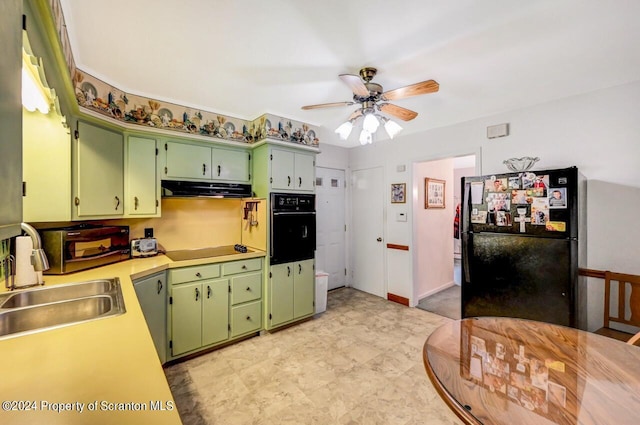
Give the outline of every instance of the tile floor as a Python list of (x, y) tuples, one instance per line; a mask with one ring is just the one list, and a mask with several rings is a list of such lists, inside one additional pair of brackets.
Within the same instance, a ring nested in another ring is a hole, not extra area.
[(448, 319), (419, 309), (405, 307), (350, 288), (343, 288), (328, 293), (328, 310), (311, 320), (281, 331), (253, 338), (166, 368), (165, 372), (184, 424), (283, 424), (307, 425), (316, 424), (383, 424), (387, 425), (422, 424), (461, 424), (436, 393), (426, 375), (422, 361), (422, 347), (428, 335)]

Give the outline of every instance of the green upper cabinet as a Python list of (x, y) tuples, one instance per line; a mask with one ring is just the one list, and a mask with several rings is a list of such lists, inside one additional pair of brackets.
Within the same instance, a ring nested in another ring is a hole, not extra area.
[(2, 133), (2, 139), (0, 143), (0, 157), (2, 161), (0, 168), (0, 179), (2, 186), (0, 193), (0, 239), (6, 239), (21, 234), (20, 224), (22, 220), (22, 160), (21, 137), (22, 130), (21, 87), (22, 29), (22, 12), (23, 4), (22, 0), (10, 0), (2, 3), (0, 7), (0, 37), (3, 47), (0, 68), (0, 126)]
[(169, 180), (178, 180), (182, 179), (204, 181), (229, 181), (246, 183), (250, 181), (250, 153), (245, 150), (237, 150), (214, 147), (206, 145), (172, 142), (167, 142), (164, 146), (166, 158), (164, 172), (161, 178)]
[(160, 212), (160, 205), (159, 180), (157, 170), (157, 160), (156, 139), (133, 136), (128, 136), (126, 147), (125, 199), (125, 212), (127, 216), (141, 217), (143, 216), (148, 217), (159, 216)]
[(272, 149), (271, 158), (271, 185), (273, 190), (313, 191), (315, 182), (315, 155), (307, 153), (289, 151), (280, 149)]
[(206, 146), (202, 146), (171, 142), (165, 143), (166, 159), (166, 164), (163, 177), (170, 179), (191, 179), (206, 180), (211, 179), (211, 148)]
[(266, 197), (272, 192), (315, 192), (315, 151), (292, 148), (265, 143), (253, 149), (253, 189), (257, 196)]
[(78, 121), (78, 132), (72, 147), (72, 189), (75, 206), (72, 210), (72, 219), (114, 218), (123, 216), (124, 208), (124, 143), (122, 134), (84, 122)]
[(250, 174), (250, 153), (246, 151), (222, 149), (218, 148), (212, 148), (212, 179), (219, 180), (245, 182), (249, 182), (251, 177)]

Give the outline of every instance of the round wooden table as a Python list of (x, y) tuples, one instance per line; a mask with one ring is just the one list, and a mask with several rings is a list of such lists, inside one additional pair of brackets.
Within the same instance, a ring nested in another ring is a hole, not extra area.
[(440, 395), (457, 416), (467, 424), (543, 425), (547, 424), (640, 425), (640, 347), (632, 346), (616, 340), (576, 329), (534, 321), (508, 318), (485, 317), (465, 319), (443, 325), (430, 335), (423, 347), (423, 360), (428, 375)]

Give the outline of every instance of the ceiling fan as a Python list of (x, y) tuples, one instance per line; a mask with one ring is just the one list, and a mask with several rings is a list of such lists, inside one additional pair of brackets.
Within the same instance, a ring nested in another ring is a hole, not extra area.
[(349, 119), (335, 130), (343, 140), (347, 139), (352, 130), (353, 124), (358, 118), (363, 117), (363, 130), (360, 136), (361, 144), (372, 143), (372, 134), (376, 132), (381, 120), (384, 121), (385, 128), (391, 139), (403, 129), (399, 125), (388, 118), (379, 114), (379, 112), (391, 115), (403, 121), (409, 121), (415, 118), (419, 113), (387, 102), (419, 95), (437, 92), (440, 84), (433, 80), (429, 80), (384, 92), (382, 86), (371, 81), (377, 73), (377, 69), (372, 67), (364, 67), (359, 72), (359, 76), (350, 74), (339, 74), (340, 79), (353, 91), (353, 101), (338, 102), (303, 106), (302, 110), (307, 110), (331, 107), (346, 106), (358, 104), (359, 108), (350, 115)]

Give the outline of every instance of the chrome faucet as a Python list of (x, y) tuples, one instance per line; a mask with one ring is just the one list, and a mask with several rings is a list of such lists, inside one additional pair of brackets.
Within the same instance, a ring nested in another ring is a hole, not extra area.
[(33, 249), (30, 259), (35, 271), (44, 271), (49, 269), (49, 264), (46, 255), (42, 246), (41, 238), (35, 228), (28, 224), (23, 222), (21, 223), (21, 227), (25, 232), (32, 239)]

